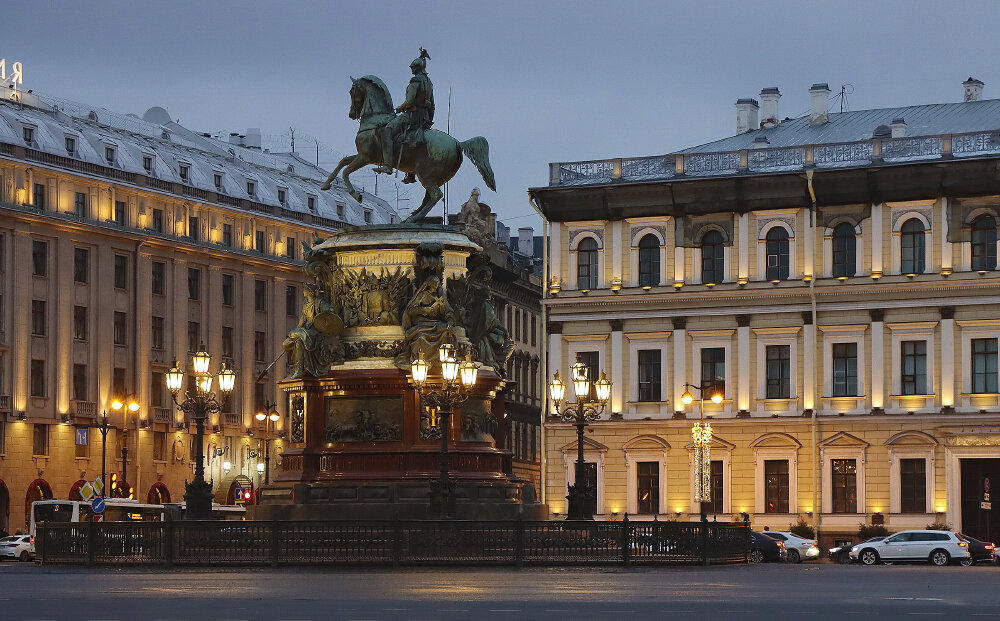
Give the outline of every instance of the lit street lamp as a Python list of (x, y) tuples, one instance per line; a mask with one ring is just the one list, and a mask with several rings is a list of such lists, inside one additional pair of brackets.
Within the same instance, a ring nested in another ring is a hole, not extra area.
[[(122, 477), (121, 481), (123, 498), (129, 498), (134, 497), (126, 486), (128, 484), (127, 467), (128, 445), (128, 416), (129, 412), (136, 413), (140, 409), (140, 405), (134, 395), (128, 395), (114, 399), (111, 405), (113, 410), (123, 412), (122, 440), (122, 447), (121, 451), (122, 461)], [(138, 448), (138, 420), (137, 422), (136, 442)], [(106, 437), (106, 431), (102, 429), (102, 434)], [(137, 476), (138, 478), (138, 462), (136, 465)], [(106, 412), (105, 414), (105, 425), (106, 423)]]
[(95, 427), (100, 431), (102, 438), (102, 464), (101, 485), (100, 496), (105, 499), (106, 495), (107, 484), (106, 461), (106, 445), (107, 435), (110, 428), (106, 409), (102, 411), (101, 424)]
[[(695, 488), (693, 501), (699, 503), (700, 509), (700, 518), (702, 522), (707, 522), (707, 512), (706, 503), (711, 502), (711, 468), (710, 447), (712, 440), (713, 432), (709, 422), (705, 420), (704, 412), (705, 394), (709, 393), (709, 398), (713, 403), (718, 404), (724, 400), (724, 394), (717, 384), (713, 382), (697, 386), (690, 384), (684, 384), (685, 388), (698, 390), (701, 402), (700, 415), (700, 421), (694, 423), (692, 430), (692, 440), (695, 452), (694, 460), (695, 468)], [(681, 400), (684, 405), (689, 405), (694, 401), (694, 397), (688, 389), (681, 395)]]
[(433, 407), (439, 408), (441, 432), (441, 457), (439, 479), (431, 481), (432, 498), (440, 499), (441, 517), (453, 517), (455, 512), (455, 482), (450, 478), (449, 467), (449, 440), (451, 425), (452, 408), (464, 402), (469, 396), (469, 391), (475, 386), (480, 365), (472, 361), (471, 355), (467, 355), (464, 361), (459, 362), (454, 344), (445, 344), (439, 347), (439, 359), (441, 370), (440, 388), (431, 388), (427, 378), (430, 366), (421, 353), (411, 364), (411, 375), (420, 398), (421, 410), (425, 400)]
[[(589, 505), (596, 497), (596, 490), (588, 485), (586, 474), (586, 463), (584, 459), (584, 431), (587, 423), (598, 419), (605, 407), (610, 396), (612, 382), (607, 379), (605, 372), (601, 371), (600, 378), (595, 382), (590, 379), (588, 367), (578, 359), (571, 367), (572, 382), (577, 400), (575, 404), (564, 403), (566, 384), (561, 380), (557, 370), (549, 384), (549, 390), (556, 412), (564, 421), (574, 423), (577, 430), (578, 455), (575, 471), (575, 484), (569, 487), (567, 519), (574, 520), (593, 520), (593, 514)], [(590, 394), (593, 386), (596, 399), (591, 400)]]
[(255, 416), (256, 419), (265, 423), (265, 454), (263, 467), (258, 463), (258, 470), (259, 474), (263, 470), (265, 484), (269, 484), (269, 466), (270, 462), (269, 451), (269, 432), (271, 425), (279, 420), (279, 415), (276, 409), (276, 403), (265, 402), (263, 411), (258, 412)]
[[(214, 376), (208, 371), (211, 358), (202, 345), (199, 350), (192, 358), (195, 382), (195, 389), (193, 393), (185, 391), (183, 400), (177, 399), (184, 380), (184, 374), (175, 361), (173, 367), (166, 373), (166, 382), (174, 401), (180, 409), (191, 416), (196, 424), (196, 437), (195, 444), (196, 454), (195, 477), (193, 482), (185, 482), (186, 490), (184, 497), (187, 503), (187, 519), (204, 520), (210, 519), (213, 494), (211, 484), (205, 480), (204, 440), (205, 422), (209, 414), (220, 412), (228, 401), (235, 384), (236, 373), (224, 363), (218, 374)], [(212, 392), (213, 380), (218, 377), (221, 399)]]

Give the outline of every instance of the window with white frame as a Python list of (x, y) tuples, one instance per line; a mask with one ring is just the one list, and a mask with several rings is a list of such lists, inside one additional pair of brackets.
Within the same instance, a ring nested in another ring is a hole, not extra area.
[(890, 480), (889, 509), (890, 513), (921, 514), (932, 512), (935, 489), (934, 480), (935, 448), (938, 440), (923, 432), (911, 430), (898, 433), (885, 442), (889, 450)]
[(987, 271), (997, 269), (997, 223), (995, 218), (988, 214), (983, 214), (974, 219), (971, 225), (971, 269), (975, 271)]
[(823, 509), (825, 513), (862, 513), (866, 512), (865, 497), (865, 455), (868, 444), (846, 432), (839, 432), (820, 443), (823, 473)]
[[(712, 438), (712, 443), (709, 450), (710, 456), (709, 486), (710, 496), (706, 504), (706, 511), (713, 514), (730, 513), (731, 509), (730, 493), (731, 479), (731, 451), (736, 446), (717, 436)], [(694, 498), (697, 477), (694, 446), (688, 444), (690, 483), (690, 497)], [(693, 505), (690, 510), (694, 513), (698, 509), (697, 505)]]
[(654, 435), (641, 435), (626, 441), (622, 447), (625, 454), (627, 487), (626, 494), (626, 511), (631, 514), (661, 514), (666, 512), (666, 471), (667, 455), (670, 445), (661, 437)]
[(824, 334), (823, 343), (824, 366), (824, 397), (862, 397), (865, 393), (865, 378), (861, 372), (865, 367), (865, 354), (864, 339), (868, 324), (856, 325), (818, 326)]
[(757, 360), (764, 363), (757, 365), (757, 399), (786, 399), (793, 400), (797, 398), (798, 348), (798, 334), (802, 328), (797, 326), (786, 328), (753, 328), (757, 343)]
[(910, 218), (904, 222), (900, 230), (900, 246), (901, 250), (900, 261), (900, 269), (903, 274), (916, 274), (925, 272), (925, 243), (925, 229), (923, 223), (916, 218)]
[(630, 380), (627, 400), (634, 404), (644, 402), (662, 402), (668, 400), (668, 390), (667, 363), (670, 353), (668, 341), (671, 332), (651, 332), (649, 333), (626, 333), (630, 363), (628, 373)]
[(794, 225), (794, 216), (790, 214), (781, 218), (772, 218), (762, 215), (758, 217), (759, 233), (757, 243), (757, 265), (756, 278), (760, 280), (767, 280), (773, 282), (790, 279), (797, 273), (796, 268)]
[(597, 241), (591, 237), (587, 237), (580, 241), (577, 247), (577, 288), (583, 290), (589, 290), (598, 288), (599, 250)]
[(637, 353), (638, 379), (638, 401), (651, 402), (657, 402), (661, 400), (661, 393), (662, 353), (660, 349), (639, 349)]
[(892, 274), (914, 275), (928, 272), (932, 265), (932, 204), (922, 204), (918, 205), (891, 206), (892, 235), (891, 248)]
[[(598, 442), (585, 438), (584, 445), (585, 472), (589, 485), (596, 487), (596, 496), (590, 508), (596, 514), (604, 514), (605, 458), (608, 447)], [(578, 454), (576, 440), (570, 444), (562, 447), (564, 470), (568, 494), (568, 487), (576, 484), (576, 460)]]
[(700, 245), (701, 257), (701, 276), (700, 281), (705, 284), (718, 284), (726, 281), (726, 269), (724, 237), (718, 230), (710, 230), (702, 237)]
[(857, 235), (855, 227), (846, 221), (835, 226), (832, 233), (831, 247), (832, 271), (832, 277), (841, 278), (855, 276), (857, 272)]
[(638, 247), (638, 267), (639, 271), (638, 284), (641, 287), (649, 287), (661, 285), (661, 279), (660, 275), (661, 267), (661, 251), (659, 238), (649, 232), (640, 239)]
[(893, 394), (902, 396), (931, 395), (935, 393), (934, 376), (934, 340), (937, 321), (929, 322), (901, 323), (887, 324), (892, 333), (892, 386)]
[(955, 365), (962, 370), (962, 393), (968, 395), (1000, 394), (1000, 382), (998, 376), (998, 339), (1000, 339), (1000, 320), (994, 319), (985, 320), (955, 320), (961, 331), (961, 353), (958, 357), (962, 364)]

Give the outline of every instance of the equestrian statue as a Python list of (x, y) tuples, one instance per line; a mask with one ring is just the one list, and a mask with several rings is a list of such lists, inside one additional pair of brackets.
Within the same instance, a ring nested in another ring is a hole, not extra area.
[(441, 189), (458, 171), (463, 161), (463, 154), (472, 161), (491, 190), (496, 191), (494, 175), (489, 162), (488, 141), (480, 135), (461, 143), (448, 134), (431, 128), (434, 116), (433, 85), (426, 72), (426, 61), (431, 58), (425, 49), (420, 48), (420, 55), (409, 64), (413, 75), (407, 87), (405, 101), (398, 107), (394, 108), (390, 91), (378, 77), (369, 75), (356, 79), (352, 77), (350, 118), (360, 120), (360, 127), (356, 137), (357, 154), (344, 157), (329, 176), (321, 189), (328, 190), (340, 171), (348, 191), (359, 203), (363, 198), (348, 179), (350, 174), (367, 165), (376, 164), (376, 173), (392, 173), (394, 169), (405, 172), (403, 183), (419, 182), (426, 190), (421, 206), (407, 218), (406, 222), (421, 221), (443, 196)]

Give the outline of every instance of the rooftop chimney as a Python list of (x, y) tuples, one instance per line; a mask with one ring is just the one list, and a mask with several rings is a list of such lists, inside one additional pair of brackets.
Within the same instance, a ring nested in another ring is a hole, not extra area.
[(906, 133), (906, 123), (903, 118), (899, 117), (892, 120), (890, 125), (891, 135), (892, 138), (900, 138), (905, 137)]
[(970, 76), (966, 81), (963, 82), (964, 90), (964, 101), (968, 102), (981, 100), (982, 92), (984, 86), (983, 82)]
[(258, 128), (248, 128), (246, 134), (244, 145), (248, 148), (260, 149), (262, 144), (261, 130)]
[(761, 127), (773, 127), (777, 125), (779, 121), (778, 110), (778, 103), (781, 96), (777, 87), (768, 87), (761, 90), (760, 95), (762, 121), (761, 122)]
[(828, 106), (829, 96), (831, 91), (827, 83), (818, 83), (811, 86), (809, 90), (811, 101), (810, 125), (815, 125), (822, 124), (829, 121), (828, 112)]
[(533, 227), (520, 227), (518, 231), (517, 252), (525, 256), (533, 256), (534, 248), (534, 244)]
[(737, 134), (741, 134), (759, 128), (758, 120), (759, 104), (757, 101), (751, 98), (741, 98), (736, 102), (737, 116)]

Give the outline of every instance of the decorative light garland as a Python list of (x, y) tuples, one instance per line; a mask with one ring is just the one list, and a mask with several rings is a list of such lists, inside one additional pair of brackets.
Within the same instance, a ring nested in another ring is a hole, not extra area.
[(709, 422), (705, 421), (705, 423), (695, 422), (692, 428), (692, 438), (695, 452), (694, 461), (697, 474), (697, 482), (695, 486), (694, 502), (711, 502), (711, 466), (710, 447), (712, 440), (713, 432)]

